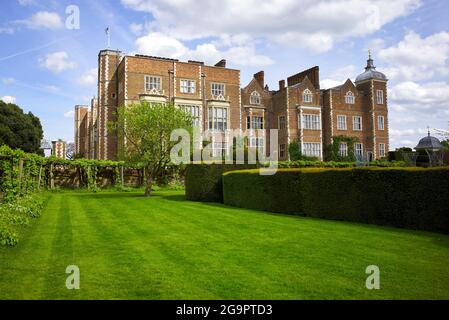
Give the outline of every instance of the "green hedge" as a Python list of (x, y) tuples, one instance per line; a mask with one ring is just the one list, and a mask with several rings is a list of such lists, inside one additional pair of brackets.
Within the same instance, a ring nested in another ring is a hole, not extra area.
[(281, 169), (273, 176), (261, 176), (257, 170), (236, 171), (225, 173), (223, 177), (224, 203), (234, 206), (276, 212), (323, 218), (393, 226), (407, 228), (449, 233), (449, 168), (434, 168), (430, 169), (412, 168), (372, 168), (320, 169)]
[[(253, 169), (259, 167), (256, 165), (238, 165), (232, 164), (228, 165), (224, 164), (191, 164), (186, 167), (185, 178), (186, 196), (188, 200), (196, 201), (217, 202), (223, 202), (222, 183), (222, 174), (230, 171), (248, 169)], [(304, 160), (299, 160), (297, 161), (281, 161), (277, 164), (279, 168), (309, 168), (307, 167), (339, 168), (356, 167), (356, 162), (327, 162)], [(404, 166), (403, 162), (376, 161), (371, 163), (372, 166), (391, 167), (395, 166)], [(259, 165), (264, 167), (264, 164)]]
[(238, 165), (232, 164), (228, 165), (224, 164), (191, 164), (186, 166), (185, 177), (186, 198), (193, 201), (216, 202), (223, 202), (222, 179), (223, 173), (230, 171), (244, 169), (252, 169), (256, 167), (256, 165)]

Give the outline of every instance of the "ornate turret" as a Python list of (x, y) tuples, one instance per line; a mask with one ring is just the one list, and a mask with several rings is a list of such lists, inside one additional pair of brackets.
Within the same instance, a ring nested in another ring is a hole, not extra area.
[(371, 54), (371, 50), (369, 50), (369, 56), (367, 61), (367, 65), (365, 68), (365, 72), (356, 77), (355, 83), (373, 79), (374, 79), (386, 81), (388, 80), (386, 76), (382, 73), (378, 71), (376, 71), (376, 66), (375, 68), (374, 63)]

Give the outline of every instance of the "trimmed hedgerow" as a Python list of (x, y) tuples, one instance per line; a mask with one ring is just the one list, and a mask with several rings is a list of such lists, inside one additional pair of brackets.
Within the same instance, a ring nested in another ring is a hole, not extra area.
[(280, 169), (275, 175), (269, 176), (260, 175), (258, 170), (248, 170), (228, 172), (223, 175), (224, 204), (234, 206), (276, 212), (331, 219), (392, 226), (406, 228), (449, 233), (449, 168), (434, 168), (430, 169), (412, 168), (373, 168), (317, 169)]
[[(188, 200), (196, 201), (217, 202), (223, 202), (222, 183), (222, 174), (229, 171), (248, 169), (253, 169), (258, 167), (268, 166), (268, 164), (249, 165), (223, 164), (191, 164), (186, 167), (185, 180), (186, 196)], [(328, 162), (304, 160), (299, 160), (295, 161), (282, 161), (278, 162), (278, 168), (328, 168), (344, 168), (357, 166), (355, 162)], [(375, 161), (371, 163), (372, 166), (389, 167), (404, 166), (404, 162)]]
[(216, 164), (191, 164), (186, 166), (185, 179), (186, 198), (193, 201), (216, 202), (223, 202), (222, 179), (222, 174), (226, 172), (241, 169), (251, 169), (256, 167), (256, 165)]

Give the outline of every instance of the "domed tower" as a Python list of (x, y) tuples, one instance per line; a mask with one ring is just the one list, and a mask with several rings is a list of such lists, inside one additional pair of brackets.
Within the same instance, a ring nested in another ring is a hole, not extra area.
[(388, 119), (387, 90), (387, 84), (388, 80), (385, 74), (376, 70), (371, 54), (370, 50), (366, 66), (364, 72), (356, 77), (355, 83), (358, 90), (363, 92), (363, 97), (364, 111), (366, 112), (367, 122), (367, 126), (362, 130), (366, 130), (367, 138), (365, 150), (370, 154), (367, 155), (375, 159), (379, 159), (387, 156), (389, 148)]

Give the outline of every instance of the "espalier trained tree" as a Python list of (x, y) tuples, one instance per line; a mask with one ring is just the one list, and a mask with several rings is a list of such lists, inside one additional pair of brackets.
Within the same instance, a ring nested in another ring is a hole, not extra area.
[(117, 121), (112, 123), (111, 126), (117, 133), (121, 142), (119, 149), (119, 158), (131, 165), (144, 168), (146, 185), (145, 192), (146, 197), (150, 197), (153, 182), (158, 175), (163, 172), (170, 163), (170, 150), (179, 142), (170, 140), (172, 131), (178, 129), (185, 129), (191, 134), (193, 130), (191, 116), (181, 109), (171, 104), (167, 104), (142, 102), (140, 103), (118, 108), (117, 113)]

